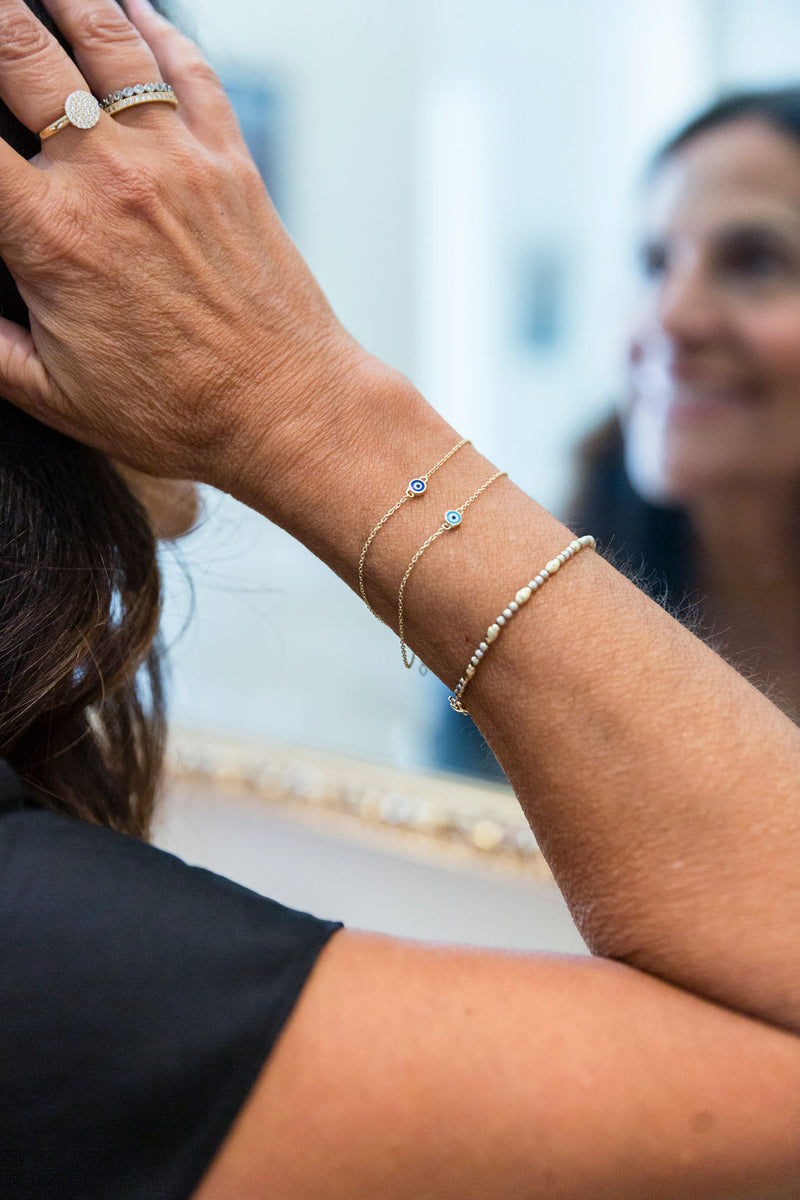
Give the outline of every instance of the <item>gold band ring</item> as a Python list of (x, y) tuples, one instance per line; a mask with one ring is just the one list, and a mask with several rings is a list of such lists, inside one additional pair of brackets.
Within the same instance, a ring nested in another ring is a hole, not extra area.
[(106, 110), (115, 103), (134, 96), (134, 95), (158, 93), (162, 94), (174, 95), (171, 85), (162, 81), (139, 84), (114, 91), (100, 100), (100, 108)]
[(130, 107), (142, 104), (153, 103), (165, 103), (176, 108), (179, 102), (171, 86), (164, 83), (138, 84), (113, 93), (103, 99), (100, 103), (101, 109), (111, 116)]
[(65, 102), (65, 114), (57, 120), (43, 129), (38, 136), (43, 141), (69, 126), (85, 130), (93, 128), (99, 121), (101, 110), (99, 103), (89, 92), (79, 90), (70, 94)]

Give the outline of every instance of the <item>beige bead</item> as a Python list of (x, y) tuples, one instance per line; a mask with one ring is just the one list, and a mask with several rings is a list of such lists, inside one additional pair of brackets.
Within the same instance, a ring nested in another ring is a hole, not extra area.
[(516, 594), (515, 599), (516, 603), (520, 605), (524, 604), (530, 599), (532, 592), (529, 587), (524, 587)]
[(572, 553), (577, 553), (581, 548), (581, 542), (576, 539), (570, 545), (570, 549), (574, 552)]
[(471, 841), (476, 848), (489, 853), (499, 847), (503, 839), (504, 829), (497, 823), (487, 819), (480, 819), (474, 825), (471, 832)]
[(491, 643), (496, 640), (500, 633), (500, 627), (494, 623), (487, 630), (485, 636), (485, 640), (487, 643)]
[(465, 671), (465, 677), (470, 680), (475, 673), (476, 668), (471, 662), (467, 667)]
[(546, 570), (551, 575), (555, 573), (560, 569), (561, 564), (560, 559), (556, 558), (547, 563)]

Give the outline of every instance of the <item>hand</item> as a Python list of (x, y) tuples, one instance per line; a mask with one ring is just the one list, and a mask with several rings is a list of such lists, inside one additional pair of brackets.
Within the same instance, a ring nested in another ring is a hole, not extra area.
[(0, 393), (45, 422), (149, 474), (200, 479), (228, 487), (241, 454), (252, 453), (254, 437), (270, 444), (261, 461), (274, 463), (276, 490), (285, 485), (280, 469), (330, 416), (365, 355), (342, 328), (283, 228), (252, 163), (222, 86), (195, 46), (142, 0), (129, 0), (129, 20), (114, 0), (49, 0), (48, 7), (75, 52), (75, 64), (20, 0), (0, 0), (0, 98), (35, 133), (62, 114), (66, 95), (79, 88), (101, 96), (130, 84), (162, 79), (172, 83), (181, 104), (177, 110), (156, 104), (133, 108), (86, 131), (68, 128), (48, 139), (30, 163), (0, 140), (0, 250), (30, 311), (31, 333), (0, 317)]

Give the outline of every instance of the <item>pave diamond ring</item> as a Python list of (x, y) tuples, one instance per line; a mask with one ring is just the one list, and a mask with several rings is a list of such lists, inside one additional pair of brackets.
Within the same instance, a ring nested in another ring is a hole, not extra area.
[(70, 94), (65, 101), (65, 112), (63, 116), (43, 129), (38, 136), (42, 141), (52, 136), (56, 133), (70, 126), (85, 130), (93, 128), (99, 121), (101, 110), (100, 106), (96, 98), (86, 91), (79, 90)]
[(179, 102), (170, 84), (162, 82), (152, 82), (144, 84), (139, 84), (115, 91), (110, 94), (100, 101), (100, 107), (111, 116), (124, 109), (138, 104), (155, 102), (166, 103), (176, 108)]

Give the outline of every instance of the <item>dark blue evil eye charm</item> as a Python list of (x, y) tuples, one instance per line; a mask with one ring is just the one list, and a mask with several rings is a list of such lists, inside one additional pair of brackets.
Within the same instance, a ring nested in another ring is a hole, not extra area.
[(424, 479), (416, 478), (411, 480), (406, 493), (410, 496), (414, 496), (423, 494), (426, 491), (427, 485)]
[(462, 518), (462, 514), (456, 510), (451, 510), (446, 512), (444, 517), (446, 524), (452, 528), (456, 527), (461, 524)]

